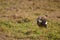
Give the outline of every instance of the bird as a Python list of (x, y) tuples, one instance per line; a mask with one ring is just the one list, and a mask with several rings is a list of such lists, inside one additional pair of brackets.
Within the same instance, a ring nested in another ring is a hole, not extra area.
[(47, 27), (47, 16), (45, 15), (43, 16), (38, 16), (37, 21), (37, 25), (40, 27), (45, 26), (43, 27)]

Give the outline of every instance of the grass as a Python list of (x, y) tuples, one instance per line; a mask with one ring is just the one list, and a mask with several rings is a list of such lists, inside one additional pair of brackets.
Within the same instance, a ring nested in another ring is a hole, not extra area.
[[(55, 16), (51, 13), (55, 13), (56, 10), (56, 13), (60, 13), (59, 10), (60, 12), (60, 2), (56, 0), (50, 1), (44, 1), (46, 2), (42, 1), (41, 0), (41, 4), (40, 1), (36, 0), (34, 2), (34, 4), (32, 0), (24, 1), (19, 0), (21, 1), (18, 0), (17, 2), (17, 0), (13, 1), (15, 0), (8, 1), (10, 0), (0, 0), (1, 4), (0, 2), (0, 12), (1, 10), (0, 14), (1, 18), (0, 16), (0, 37), (2, 32), (2, 36), (8, 37), (6, 38), (6, 39), (10, 40), (8, 38), (12, 38), (11, 39), (13, 38), (13, 40), (15, 39), (18, 40), (22, 40), (20, 39), (27, 40), (60, 40), (60, 21), (54, 20), (56, 19), (50, 19), (49, 17), (48, 24), (47, 28), (43, 27), (38, 27), (38, 25), (36, 23), (36, 18), (41, 15), (48, 15), (48, 17), (50, 12), (53, 16)], [(58, 20), (60, 17), (60, 16), (57, 16)], [(17, 15), (18, 16), (15, 15), (16, 13)], [(15, 20), (16, 19), (18, 20)]]
[[(49, 20), (48, 23), (49, 21), (48, 28), (46, 28), (42, 27), (42, 28), (37, 26), (36, 24), (37, 23), (33, 24), (33, 21), (29, 22), (25, 23), (27, 22), (21, 23), (16, 23), (12, 21), (0, 21), (0, 31), (4, 33), (9, 37), (20, 39), (26, 38), (35, 39), (40, 39), (41, 36), (46, 37), (45, 39), (49, 38), (47, 39), (52, 40), (56, 40), (60, 39), (60, 32), (59, 27), (60, 29), (60, 23), (59, 22), (55, 22), (53, 19), (53, 21)], [(34, 20), (34, 22), (35, 22), (35, 21)]]
[[(24, 38), (24, 35), (26, 35), (30, 34), (32, 36), (31, 34), (34, 34), (32, 35), (36, 34), (37, 37), (38, 33), (39, 35), (38, 31), (35, 30), (37, 29), (37, 26), (36, 28), (30, 23), (32, 22), (24, 23), (14, 23), (10, 21), (1, 21), (0, 24), (1, 28), (0, 31), (5, 32), (8, 34), (9, 33), (13, 33), (9, 35), (13, 36), (11, 35), (14, 33), (16, 38), (17, 36), (22, 37), (20, 36), (22, 34)], [(35, 34), (35, 32), (35, 31), (37, 32)], [(19, 33), (20, 35), (18, 35)], [(28, 24), (29, 24), (29, 25), (28, 26)], [(32, 26), (33, 26), (33, 27), (32, 28)]]

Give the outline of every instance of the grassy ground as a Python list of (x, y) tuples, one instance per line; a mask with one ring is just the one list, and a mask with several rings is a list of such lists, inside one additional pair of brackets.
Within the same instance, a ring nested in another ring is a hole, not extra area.
[[(52, 1), (46, 0), (47, 1), (43, 0), (25, 0), (27, 1), (23, 0), (0, 0), (0, 40), (60, 40), (60, 3), (59, 5), (60, 1), (58, 0), (50, 0)], [(37, 17), (41, 15), (48, 15), (47, 19), (48, 17), (48, 24), (47, 28), (43, 27), (41, 27), (37, 26), (36, 21)]]
[[(60, 39), (60, 29), (59, 29), (60, 28), (60, 22), (57, 22), (53, 20), (51, 21), (51, 20), (48, 21), (49, 23), (48, 23), (48, 27), (47, 28), (44, 28), (44, 27), (39, 27), (36, 25), (36, 23), (34, 23), (35, 21), (31, 21), (31, 22), (22, 22), (22, 23), (17, 23), (17, 22), (14, 22), (10, 20), (10, 21), (8, 20), (7, 22), (6, 20), (0, 21), (0, 32), (4, 34), (2, 36), (4, 36), (5, 35), (5, 37), (7, 37), (6, 39), (8, 39), (8, 38), (12, 38), (12, 40), (14, 39), (17, 39), (17, 40), (19, 39), (22, 40), (23, 38), (24, 40), (28, 40), (29, 39), (29, 40), (40, 40), (41, 39), (41, 40), (59, 40)], [(11, 39), (10, 40), (11, 40)]]

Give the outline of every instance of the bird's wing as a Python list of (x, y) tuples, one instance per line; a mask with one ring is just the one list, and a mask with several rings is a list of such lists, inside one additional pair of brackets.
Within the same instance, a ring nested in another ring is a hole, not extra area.
[(37, 20), (41, 23), (43, 21), (41, 20)]
[(47, 23), (48, 22), (44, 23), (47, 24)]

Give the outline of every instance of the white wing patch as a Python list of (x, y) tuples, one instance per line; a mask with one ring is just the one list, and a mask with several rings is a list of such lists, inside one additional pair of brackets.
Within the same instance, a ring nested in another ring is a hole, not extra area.
[(39, 20), (37, 21), (41, 22), (43, 21)]
[(48, 22), (44, 23), (47, 24), (47, 23)]

